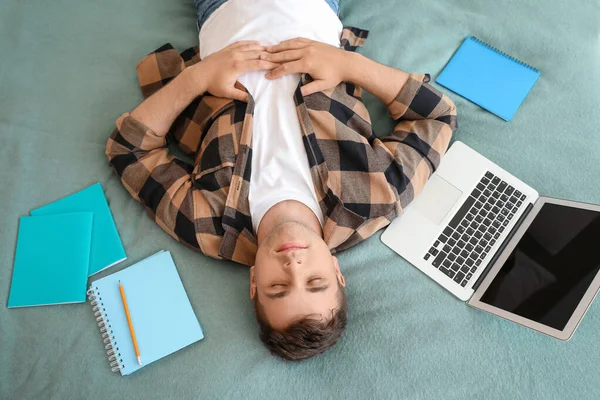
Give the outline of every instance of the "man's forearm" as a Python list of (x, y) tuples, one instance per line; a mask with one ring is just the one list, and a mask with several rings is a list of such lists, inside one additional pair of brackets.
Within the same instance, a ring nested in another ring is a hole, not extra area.
[(185, 69), (167, 85), (144, 101), (131, 112), (131, 116), (141, 122), (149, 128), (158, 136), (165, 136), (169, 130), (174, 121), (187, 106), (198, 96), (202, 94), (205, 90), (202, 85), (193, 80), (192, 73), (193, 67)]
[(388, 104), (392, 102), (406, 82), (408, 78), (409, 74), (405, 72), (376, 62), (358, 53), (354, 53), (348, 52), (348, 62), (344, 68), (348, 68), (346, 72), (346, 80), (351, 82), (359, 86), (380, 99), (383, 103)]

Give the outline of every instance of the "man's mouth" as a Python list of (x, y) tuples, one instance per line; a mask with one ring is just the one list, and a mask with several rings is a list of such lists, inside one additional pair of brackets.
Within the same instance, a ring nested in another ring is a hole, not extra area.
[(276, 251), (278, 252), (282, 252), (292, 250), (305, 249), (308, 247), (301, 244), (293, 242), (287, 242), (289, 243), (285, 243)]

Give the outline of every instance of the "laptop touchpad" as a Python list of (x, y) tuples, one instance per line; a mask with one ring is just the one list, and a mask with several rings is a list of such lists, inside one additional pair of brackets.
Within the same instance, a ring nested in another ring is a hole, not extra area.
[(419, 213), (423, 215), (436, 224), (440, 224), (462, 194), (463, 192), (442, 178), (437, 175), (433, 175), (425, 186), (423, 190), (415, 200), (413, 205)]

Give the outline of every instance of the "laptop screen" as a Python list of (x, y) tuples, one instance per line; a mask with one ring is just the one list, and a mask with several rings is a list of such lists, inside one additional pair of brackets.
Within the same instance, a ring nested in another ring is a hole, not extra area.
[(600, 268), (600, 252), (598, 246), (600, 238), (600, 212), (571, 207), (562, 205), (545, 203), (482, 297), (480, 301), (559, 330), (563, 330)]

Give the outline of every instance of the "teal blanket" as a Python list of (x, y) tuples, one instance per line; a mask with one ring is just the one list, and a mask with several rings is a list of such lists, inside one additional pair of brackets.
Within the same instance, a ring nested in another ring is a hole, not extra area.
[[(198, 42), (192, 0), (19, 1), (5, 0), (0, 2), (0, 225), (0, 399), (32, 399), (191, 398), (208, 399), (275, 398), (528, 399), (598, 399), (600, 394), (598, 332), (600, 328), (600, 303), (593, 304), (571, 342), (559, 341), (465, 306), (382, 244), (377, 235), (338, 256), (347, 284), (349, 323), (344, 337), (334, 349), (306, 362), (290, 363), (271, 356), (259, 341), (248, 291), (248, 270), (242, 266), (210, 259), (179, 245), (150, 220), (109, 169), (103, 148), (118, 116), (136, 106), (142, 99), (136, 79), (135, 64), (146, 54), (168, 41), (181, 50)], [(435, 78), (466, 35), (473, 35), (538, 68), (542, 75), (512, 121), (507, 123), (450, 92), (459, 112), (459, 129), (455, 136), (546, 195), (600, 204), (600, 132), (598, 128), (600, 113), (600, 3), (596, 0), (474, 1), (470, 0), (388, 1), (341, 0), (342, 22), (372, 31), (362, 54), (407, 71), (428, 72)], [(126, 377), (111, 373), (89, 303), (10, 310), (6, 309), (19, 215), (99, 181), (103, 184), (129, 259), (100, 276), (119, 270), (163, 248), (171, 251), (206, 336), (203, 341)], [(378, 134), (392, 127), (381, 103), (366, 97)]]

